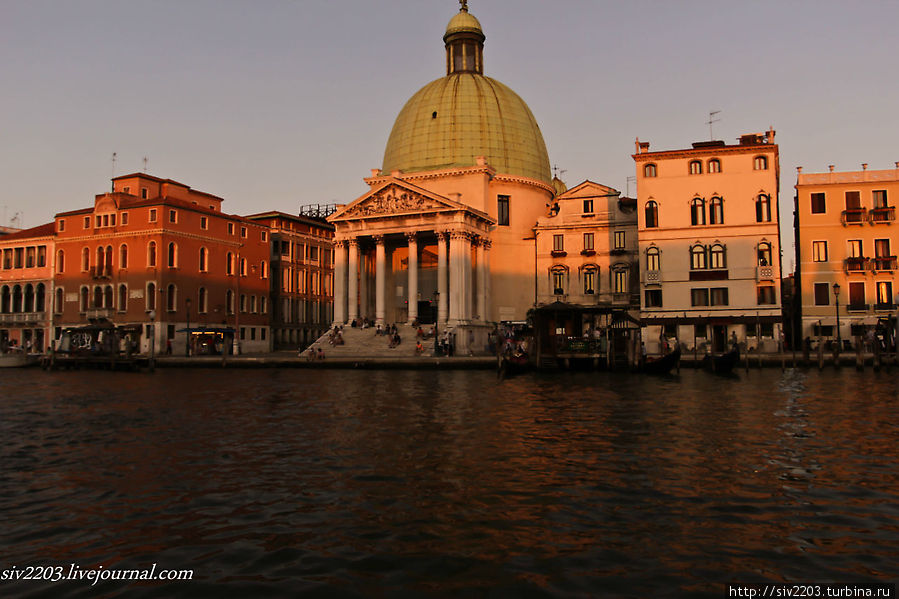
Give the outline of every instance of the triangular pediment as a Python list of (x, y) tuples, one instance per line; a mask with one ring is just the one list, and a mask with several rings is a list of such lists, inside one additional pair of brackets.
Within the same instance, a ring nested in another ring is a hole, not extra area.
[(469, 207), (442, 196), (397, 179), (393, 179), (361, 196), (329, 217), (329, 222), (375, 218), (381, 218), (400, 215), (419, 214), (464, 210), (476, 212)]
[(589, 180), (585, 181), (570, 189), (557, 197), (558, 200), (573, 199), (602, 196), (615, 195), (619, 194), (618, 190), (604, 185), (593, 182)]

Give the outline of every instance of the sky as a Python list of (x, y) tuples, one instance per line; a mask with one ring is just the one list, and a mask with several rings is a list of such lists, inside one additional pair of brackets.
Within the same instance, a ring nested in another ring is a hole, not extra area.
[[(35, 226), (52, 220), (54, 213), (91, 206), (95, 195), (108, 190), (111, 176), (143, 171), (146, 156), (149, 172), (225, 198), (224, 211), (243, 215), (273, 209), (295, 214), (306, 203), (348, 203), (367, 190), (362, 178), (380, 166), (390, 129), (403, 104), (423, 85), (446, 74), (442, 34), (460, 5), (452, 0), (143, 0), (0, 0), (0, 225)], [(470, 0), (469, 7), (486, 32), (485, 74), (507, 84), (527, 102), (540, 125), (552, 161), (570, 187), (588, 178), (634, 196), (634, 139), (651, 142), (651, 150), (678, 149), (709, 138), (709, 111), (718, 111), (713, 136), (733, 144), (740, 134), (775, 128), (781, 156), (781, 218), (789, 229), (797, 165), (809, 172), (836, 170), (889, 169), (899, 160), (896, 68), (899, 1), (710, 1)]]

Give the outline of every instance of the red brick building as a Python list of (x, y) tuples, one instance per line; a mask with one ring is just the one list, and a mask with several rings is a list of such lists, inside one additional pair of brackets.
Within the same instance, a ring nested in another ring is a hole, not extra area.
[(138, 173), (113, 178), (113, 192), (97, 195), (93, 207), (55, 215), (56, 244), (54, 257), (55, 287), (53, 294), (54, 321), (58, 332), (61, 327), (108, 321), (117, 325), (142, 324), (141, 352), (148, 351), (151, 325), (155, 323), (155, 345), (157, 353), (171, 352), (184, 355), (190, 343), (192, 353), (218, 353), (239, 345), (242, 352), (268, 351), (272, 345), (269, 324), (270, 233), (267, 225), (221, 211), (222, 198), (195, 190), (178, 182)]

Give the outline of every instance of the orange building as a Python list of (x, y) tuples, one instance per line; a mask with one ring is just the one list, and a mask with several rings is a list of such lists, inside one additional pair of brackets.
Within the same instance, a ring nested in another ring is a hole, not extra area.
[(892, 328), (888, 321), (896, 309), (897, 277), (897, 241), (895, 231), (895, 202), (899, 194), (899, 162), (895, 169), (867, 170), (867, 164), (859, 171), (817, 173), (802, 173), (800, 167), (796, 187), (796, 271), (800, 292), (799, 306), (802, 337), (847, 340), (856, 336), (865, 336), (879, 325)]
[(271, 342), (269, 327), (269, 226), (221, 211), (222, 198), (195, 190), (178, 182), (139, 173), (113, 178), (113, 192), (97, 195), (93, 207), (55, 215), (56, 236), (53, 303), (54, 319), (57, 335), (61, 327), (108, 321), (117, 325), (142, 324), (141, 351), (148, 351), (151, 331), (155, 331), (156, 353), (188, 353), (218, 353), (233, 348), (243, 352), (269, 351)]
[(333, 250), (334, 226), (324, 219), (329, 213), (327, 207), (316, 215), (302, 213), (297, 216), (275, 211), (248, 216), (250, 220), (269, 227), (271, 234), (271, 315), (272, 340), (274, 348), (304, 349), (328, 330), (333, 316)]
[(54, 223), (49, 223), (31, 229), (0, 235), (0, 324), (0, 353), (13, 346), (42, 353), (51, 334), (51, 314), (48, 303), (52, 295), (54, 243)]

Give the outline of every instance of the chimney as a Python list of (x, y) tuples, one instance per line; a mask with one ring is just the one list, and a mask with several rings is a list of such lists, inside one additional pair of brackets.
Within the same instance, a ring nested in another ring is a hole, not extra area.
[(830, 172), (833, 173), (835, 167), (836, 166), (832, 164), (828, 166)]
[(863, 171), (866, 171), (868, 166), (868, 163), (862, 163), (862, 167)]
[(803, 167), (802, 166), (798, 166), (796, 167), (797, 173), (797, 175), (801, 174), (802, 172)]

